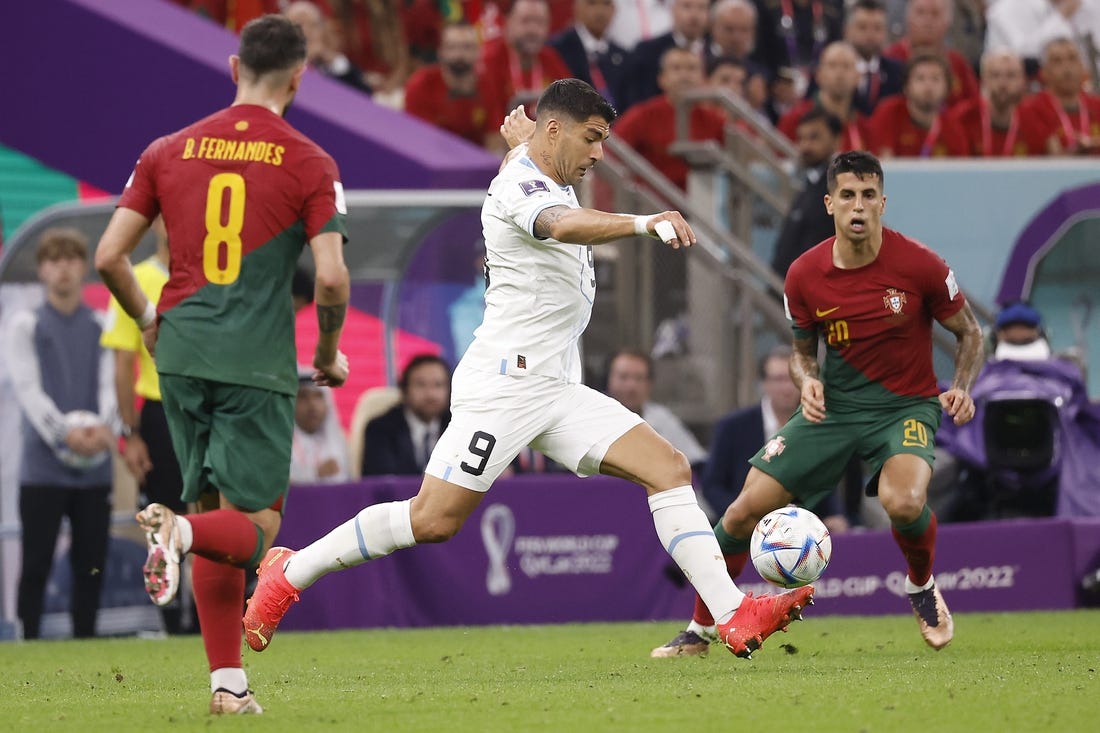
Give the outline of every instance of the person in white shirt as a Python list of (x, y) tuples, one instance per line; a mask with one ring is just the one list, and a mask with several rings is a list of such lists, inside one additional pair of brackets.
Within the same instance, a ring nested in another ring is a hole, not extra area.
[(658, 433), (684, 454), (694, 468), (706, 462), (707, 452), (675, 413), (666, 406), (651, 401), (652, 379), (652, 359), (646, 354), (633, 349), (620, 349), (609, 359), (607, 374), (607, 393), (616, 399), (633, 412), (640, 415)]
[[(273, 547), (261, 563), (259, 582), (243, 619), (246, 641), (255, 651), (266, 649), (282, 617), (303, 591), (324, 575), (421, 543), (443, 542), (455, 535), (497, 478), (527, 444), (579, 475), (607, 474), (635, 481), (645, 489), (658, 537), (716, 617), (719, 636), (736, 655), (748, 658), (770, 634), (786, 627), (812, 599), (812, 586), (758, 598), (744, 595), (730, 579), (710, 523), (697, 502), (687, 458), (618, 401), (580, 383), (579, 341), (591, 314), (596, 282), (592, 246), (635, 236), (655, 236), (674, 248), (695, 244), (695, 234), (678, 211), (638, 216), (580, 208), (573, 188), (600, 159), (616, 112), (590, 85), (574, 78), (552, 82), (539, 99), (538, 121), (533, 128), (519, 107), (507, 117), (501, 132), (512, 147), (488, 191), (482, 212), (488, 282), (485, 318), (453, 376), (452, 421), (435, 446), (418, 494), (413, 499), (372, 505), (299, 552)], [(563, 508), (581, 514), (583, 505)]]
[(291, 455), (290, 484), (317, 483), (333, 483), (350, 480), (350, 475), (346, 440), (338, 419), (330, 389), (316, 385), (312, 380), (312, 371), (299, 368), (299, 389), (295, 405), (295, 423)]
[(672, 27), (671, 0), (616, 0), (616, 11), (607, 32), (610, 39), (630, 52), (638, 43), (667, 33)]
[(1061, 38), (1070, 38), (1077, 44), (1095, 81), (1098, 73), (1096, 51), (1100, 44), (1100, 0), (1000, 0), (987, 11), (985, 46), (987, 50), (1010, 49), (1026, 59), (1040, 59), (1044, 48), (1050, 41)]

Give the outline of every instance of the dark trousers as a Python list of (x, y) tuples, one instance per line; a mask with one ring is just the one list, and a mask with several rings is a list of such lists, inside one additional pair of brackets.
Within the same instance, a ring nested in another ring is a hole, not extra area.
[(71, 529), (70, 565), (72, 574), (70, 605), (74, 637), (94, 637), (107, 554), (111, 511), (109, 486), (78, 488), (42, 485), (20, 485), (20, 514), (22, 525), (22, 563), (17, 600), (18, 617), (22, 620), (24, 637), (30, 639), (39, 638), (46, 588), (52, 565), (62, 517), (68, 516)]
[(153, 503), (163, 504), (179, 514), (186, 513), (187, 508), (182, 499), (183, 480), (172, 442), (162, 402), (147, 399), (143, 405), (140, 417), (140, 434), (147, 446), (153, 467), (147, 475), (144, 484), (141, 488), (143, 506)]
[[(140, 417), (140, 434), (148, 449), (153, 467), (148, 473), (142, 486), (140, 502), (143, 507), (151, 503), (161, 503), (181, 515), (187, 513), (187, 505), (182, 499), (183, 480), (173, 446), (163, 405), (160, 401), (146, 399), (143, 404)], [(187, 588), (187, 578), (181, 567), (181, 588), (176, 600), (160, 609), (165, 631), (169, 634), (194, 633), (197, 629), (197, 616), (191, 595)]]

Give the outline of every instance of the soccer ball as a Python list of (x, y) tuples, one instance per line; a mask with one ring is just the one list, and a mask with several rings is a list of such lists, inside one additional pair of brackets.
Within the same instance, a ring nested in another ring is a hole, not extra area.
[[(61, 462), (71, 468), (84, 471), (99, 466), (110, 457), (110, 450), (105, 450), (91, 456), (82, 455), (63, 445), (56, 453)], [(102, 419), (95, 413), (85, 410), (75, 410), (64, 414), (63, 421), (66, 431), (76, 428), (97, 426), (103, 424)]]
[(750, 541), (750, 557), (760, 576), (767, 581), (785, 588), (793, 588), (806, 585), (818, 579), (827, 567), (831, 556), (831, 540), (829, 531), (815, 514), (803, 508), (788, 506), (765, 515), (755, 528)]

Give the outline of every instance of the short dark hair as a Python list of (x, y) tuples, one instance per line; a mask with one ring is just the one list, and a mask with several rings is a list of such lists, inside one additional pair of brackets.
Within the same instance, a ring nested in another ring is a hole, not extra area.
[(769, 349), (759, 361), (758, 367), (759, 371), (759, 376), (761, 380), (766, 379), (766, 366), (768, 362), (777, 359), (782, 359), (789, 362), (791, 356), (793, 352), (792, 347), (786, 344), (780, 344)]
[(886, 12), (886, 8), (884, 4), (881, 0), (856, 0), (849, 5), (847, 12), (849, 18), (855, 10), (863, 10), (873, 12)]
[(729, 56), (720, 56), (709, 59), (707, 62), (705, 71), (707, 76), (711, 76), (715, 71), (724, 66), (732, 66), (740, 69), (746, 72), (746, 79), (749, 74), (749, 70), (746, 64), (742, 60)]
[(639, 360), (645, 363), (647, 374), (647, 379), (652, 380), (653, 376), (653, 359), (648, 353), (639, 349), (631, 347), (624, 347), (618, 349), (611, 354), (606, 361), (605, 378), (605, 383), (609, 381), (613, 363), (620, 357), (627, 357)]
[(43, 232), (38, 242), (36, 252), (36, 258), (38, 265), (43, 262), (66, 258), (80, 259), (87, 260), (88, 239), (80, 230), (70, 227), (52, 227)]
[(903, 81), (903, 89), (907, 87), (913, 72), (916, 67), (927, 64), (934, 64), (939, 66), (943, 70), (949, 94), (952, 86), (953, 75), (950, 64), (946, 57), (940, 53), (932, 51), (921, 51), (914, 54), (907, 62), (904, 70)]
[(539, 98), (537, 110), (540, 116), (546, 112), (564, 113), (576, 122), (582, 122), (595, 115), (602, 116), (609, 125), (616, 119), (617, 113), (613, 106), (606, 100), (589, 84), (576, 78), (566, 78), (551, 83)]
[(288, 70), (301, 63), (306, 59), (306, 40), (301, 28), (282, 15), (276, 14), (267, 14), (248, 22), (241, 31), (240, 41), (238, 54), (241, 64), (257, 76), (262, 76), (268, 73)]
[(399, 379), (398, 385), (402, 393), (406, 392), (411, 374), (419, 368), (428, 364), (437, 364), (443, 367), (449, 378), (451, 372), (450, 365), (441, 357), (435, 354), (423, 353), (412, 357), (403, 370)]
[(868, 176), (877, 176), (880, 184), (884, 186), (884, 173), (880, 162), (872, 153), (862, 150), (842, 152), (834, 157), (827, 170), (827, 187), (830, 192), (835, 191), (838, 175), (846, 173), (853, 173), (861, 180)]
[(797, 123), (796, 128), (806, 124), (812, 123), (820, 120), (824, 122), (832, 135), (839, 138), (843, 131), (843, 124), (838, 117), (819, 106), (814, 106), (801, 116)]

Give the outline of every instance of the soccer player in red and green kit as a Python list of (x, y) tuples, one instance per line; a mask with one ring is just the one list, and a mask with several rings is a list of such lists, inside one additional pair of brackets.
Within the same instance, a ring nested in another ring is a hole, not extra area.
[[(300, 29), (281, 16), (267, 15), (248, 23), (241, 32), (239, 54), (229, 58), (237, 92), (233, 105), (152, 143), (141, 155), (96, 252), (96, 268), (125, 311), (137, 320), (160, 375), (164, 408), (184, 478), (183, 501), (199, 503), (202, 513), (179, 517), (161, 504), (152, 504), (136, 516), (150, 547), (144, 570), (147, 591), (158, 606), (170, 603), (178, 589), (181, 556), (192, 552), (194, 596), (211, 673), (211, 713), (261, 713), (241, 664), (241, 622), (246, 568), (257, 564), (278, 532), (288, 486), (297, 378), (291, 279), (304, 244), (309, 243), (316, 267), (315, 299), (320, 333), (314, 356), (315, 382), (338, 387), (348, 378), (347, 360), (337, 348), (350, 289), (343, 257), (345, 204), (337, 168), (331, 157), (282, 119), (300, 84), (305, 68), (305, 40)], [(134, 279), (128, 258), (157, 214), (163, 214), (170, 248), (170, 275), (156, 311)]]
[[(789, 269), (785, 284), (785, 304), (795, 337), (790, 372), (801, 392), (800, 409), (755, 455), (743, 489), (714, 528), (731, 573), (736, 576), (745, 565), (750, 535), (762, 516), (793, 501), (810, 506), (835, 488), (850, 457), (858, 454), (873, 470), (867, 493), (877, 494), (891, 521), (893, 535), (907, 563), (906, 589), (924, 641), (938, 651), (954, 636), (951, 615), (932, 575), (937, 523), (925, 500), (933, 462), (934, 438), (943, 410), (960, 426), (974, 417), (974, 405), (969, 393), (982, 363), (981, 330), (947, 263), (923, 245), (881, 225), (885, 202), (882, 166), (874, 156), (861, 150), (838, 155), (828, 167), (825, 206), (834, 219), (836, 234), (800, 256)], [(957, 337), (954, 377), (950, 389), (939, 393), (932, 363), (932, 327), (935, 319)], [(698, 602), (691, 626), (667, 644), (652, 651), (655, 657), (677, 656), (705, 652), (710, 618)], [(818, 363), (819, 339), (825, 342), (825, 368)]]

